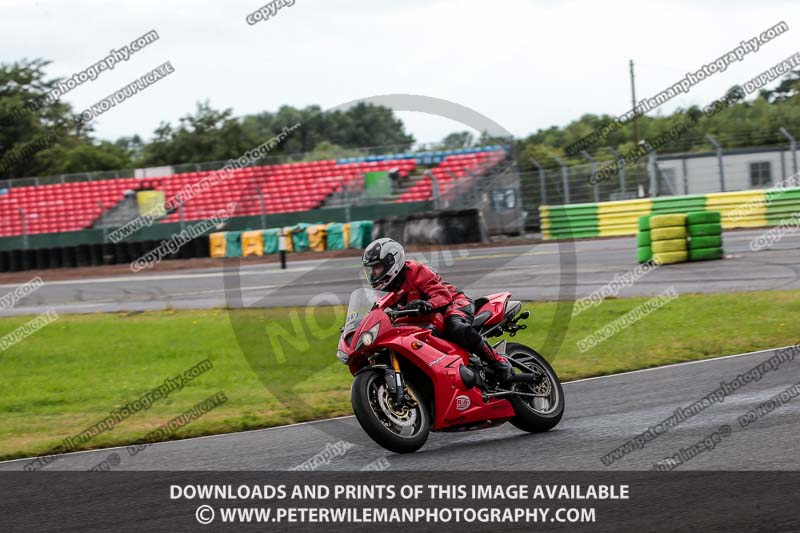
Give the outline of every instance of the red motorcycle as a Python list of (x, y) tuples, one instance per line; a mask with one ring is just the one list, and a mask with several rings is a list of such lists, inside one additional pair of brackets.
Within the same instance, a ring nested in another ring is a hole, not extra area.
[[(482, 429), (510, 422), (519, 429), (530, 432), (544, 432), (557, 425), (564, 412), (564, 393), (556, 373), (544, 358), (534, 350), (521, 344), (501, 342), (494, 347), (515, 367), (510, 381), (501, 384), (487, 364), (478, 357), (442, 337), (444, 319), (441, 313), (420, 316), (416, 310), (395, 310), (384, 307), (389, 293), (359, 288), (352, 294), (337, 353), (339, 359), (355, 377), (351, 389), (351, 401), (356, 418), (363, 429), (376, 443), (393, 452), (406, 453), (418, 450), (426, 441), (430, 431), (458, 431)], [(518, 322), (530, 316), (528, 311), (521, 312), (521, 302), (510, 300), (511, 292), (502, 292), (475, 300), (474, 328), (485, 337), (495, 337), (507, 332), (512, 336), (527, 326)]]

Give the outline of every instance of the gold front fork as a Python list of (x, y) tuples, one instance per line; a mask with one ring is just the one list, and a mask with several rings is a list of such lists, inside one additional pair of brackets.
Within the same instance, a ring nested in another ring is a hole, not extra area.
[(395, 371), (395, 372), (400, 373), (400, 369), (399, 362), (395, 355), (395, 351), (390, 351), (390, 359), (392, 366)]
[(404, 391), (411, 399), (414, 405), (419, 405), (419, 400), (416, 398), (411, 390), (407, 388), (404, 378), (402, 376), (398, 358), (395, 355), (395, 351), (390, 351), (390, 359), (392, 367), (395, 372), (395, 382), (399, 385), (397, 388), (397, 399), (399, 402)]

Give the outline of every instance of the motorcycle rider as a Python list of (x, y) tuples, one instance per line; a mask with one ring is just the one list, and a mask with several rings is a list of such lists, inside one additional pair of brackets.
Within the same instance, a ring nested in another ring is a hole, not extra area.
[(483, 357), (501, 382), (507, 381), (513, 373), (510, 363), (493, 348), (472, 326), (475, 310), (473, 301), (461, 291), (451, 284), (444, 281), (438, 273), (430, 267), (416, 261), (406, 260), (403, 246), (389, 238), (380, 238), (369, 244), (363, 252), (362, 261), (366, 276), (372, 288), (393, 293), (388, 302), (389, 308), (400, 304), (405, 309), (415, 309), (421, 314), (443, 312), (445, 320), (445, 336), (471, 352)]

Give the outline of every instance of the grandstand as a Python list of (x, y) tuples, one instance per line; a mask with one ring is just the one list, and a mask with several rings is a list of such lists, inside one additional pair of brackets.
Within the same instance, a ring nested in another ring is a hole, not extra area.
[[(440, 195), (446, 197), (452, 190), (457, 182), (469, 182), (473, 176), (476, 177), (482, 175), (505, 158), (505, 153), (501, 150), (491, 150), (493, 151), (476, 152), (468, 154), (457, 154), (445, 156), (438, 166), (432, 169), (431, 172), (438, 182)], [(433, 180), (426, 176), (417, 182), (399, 197), (397, 201), (418, 201), (430, 199), (432, 194)]]
[[(166, 215), (160, 222), (177, 222), (182, 216), (185, 221), (205, 219), (217, 213), (231, 202), (239, 202), (237, 217), (262, 214), (262, 207), (256, 191), (263, 195), (263, 211), (270, 214), (312, 210), (324, 206), (330, 198), (356, 183), (365, 172), (397, 170), (405, 185), (394, 194), (381, 200), (389, 202), (413, 202), (432, 199), (432, 180), (421, 173), (427, 166), (439, 184), (439, 195), (444, 196), (452, 192), (457, 183), (470, 183), (474, 177), (484, 174), (507, 157), (501, 145), (478, 148), (404, 154), (377, 155), (355, 158), (287, 163), (236, 169), (231, 176), (184, 202), (182, 215), (177, 210)], [(126, 191), (163, 190), (166, 199), (170, 199), (180, 190), (203, 179), (215, 171), (202, 171), (147, 178), (122, 178), (16, 187), (0, 191), (0, 237), (28, 234), (69, 232), (98, 227), (101, 216), (123, 202)]]

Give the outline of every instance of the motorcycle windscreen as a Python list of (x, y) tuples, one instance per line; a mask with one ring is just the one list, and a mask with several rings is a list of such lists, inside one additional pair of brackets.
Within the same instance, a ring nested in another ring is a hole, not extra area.
[(351, 295), (346, 317), (346, 322), (344, 327), (342, 336), (346, 338), (348, 334), (356, 329), (364, 318), (373, 308), (376, 303), (389, 293), (366, 288), (355, 289)]

